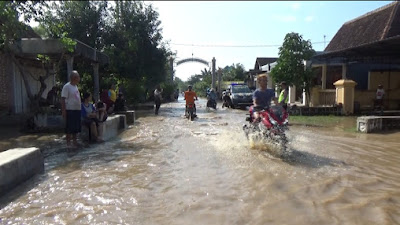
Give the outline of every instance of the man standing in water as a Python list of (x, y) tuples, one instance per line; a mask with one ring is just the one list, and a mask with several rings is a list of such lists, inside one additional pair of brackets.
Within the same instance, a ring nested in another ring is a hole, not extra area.
[(154, 98), (156, 107), (155, 110), (155, 115), (158, 115), (158, 113), (161, 103), (162, 96), (161, 95), (163, 90), (161, 89), (160, 85), (157, 85), (157, 86), (154, 92)]
[(62, 90), (61, 97), (62, 115), (65, 121), (66, 127), (65, 131), (66, 135), (67, 146), (70, 147), (71, 145), (71, 139), (75, 148), (79, 147), (76, 137), (77, 133), (81, 132), (81, 99), (79, 91), (77, 86), (80, 81), (80, 76), (78, 72), (74, 70), (70, 75), (70, 82), (64, 85)]
[[(269, 89), (267, 88), (267, 84), (268, 78), (267, 80), (267, 75), (263, 74), (262, 74), (257, 77), (257, 81), (259, 84), (259, 89), (255, 90), (253, 94), (253, 102), (254, 106), (257, 106), (265, 108), (265, 107), (269, 107), (271, 103), (271, 100), (273, 100), (275, 104), (278, 104), (277, 100), (275, 96), (275, 93), (273, 89)], [(254, 119), (258, 119), (260, 117), (259, 116), (258, 112), (254, 112)]]

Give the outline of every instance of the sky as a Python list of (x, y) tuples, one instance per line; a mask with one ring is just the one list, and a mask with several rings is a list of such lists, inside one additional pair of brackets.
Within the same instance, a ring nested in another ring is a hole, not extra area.
[[(268, 1), (145, 1), (146, 4), (152, 4), (159, 15), (164, 40), (169, 42), (169, 46), (172, 51), (178, 53), (175, 62), (182, 59), (194, 57), (200, 58), (210, 62), (215, 56), (217, 68), (238, 63), (242, 64), (246, 70), (253, 69), (257, 57), (278, 57), (278, 51), (286, 34), (292, 32), (299, 33), (306, 40), (310, 40), (315, 51), (323, 51), (329, 42), (344, 23), (392, 2), (392, 1)], [(175, 66), (175, 75), (185, 81), (193, 74), (199, 74), (206, 66), (199, 63), (191, 62)], [(219, 47), (200, 47), (209, 45)], [(220, 47), (222, 46), (237, 46), (235, 47)]]

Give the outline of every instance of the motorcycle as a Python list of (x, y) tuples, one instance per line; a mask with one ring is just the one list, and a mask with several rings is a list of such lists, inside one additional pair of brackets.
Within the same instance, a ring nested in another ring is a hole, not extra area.
[[(249, 112), (250, 116), (245, 119), (250, 123), (243, 125), (243, 129), (248, 140), (250, 137), (248, 136), (252, 135), (252, 138), (255, 138), (259, 140), (265, 140), (270, 143), (277, 145), (284, 151), (286, 150), (288, 141), (285, 131), (288, 130), (288, 114), (286, 110), (284, 110), (282, 106), (277, 105), (265, 108), (261, 107), (250, 107)], [(259, 118), (255, 119), (253, 113), (254, 112), (259, 112)]]
[(188, 104), (186, 107), (186, 112), (185, 114), (186, 118), (187, 118), (192, 121), (193, 121), (196, 116), (196, 115), (194, 111), (194, 104)]
[(207, 108), (214, 108), (212, 109), (216, 110), (217, 104), (215, 100), (210, 98), (209, 98), (206, 105)]

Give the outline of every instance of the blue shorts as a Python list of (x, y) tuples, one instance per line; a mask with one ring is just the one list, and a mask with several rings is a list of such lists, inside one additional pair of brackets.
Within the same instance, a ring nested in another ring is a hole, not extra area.
[(65, 130), (66, 134), (73, 134), (80, 133), (81, 131), (81, 110), (66, 110), (66, 128)]

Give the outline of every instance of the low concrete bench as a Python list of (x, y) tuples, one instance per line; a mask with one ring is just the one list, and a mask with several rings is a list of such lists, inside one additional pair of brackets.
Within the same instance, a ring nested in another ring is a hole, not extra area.
[(365, 116), (361, 117), (357, 117), (357, 130), (361, 132), (368, 133), (384, 130), (399, 129), (400, 129), (400, 116)]
[[(119, 131), (127, 128), (126, 116), (124, 115), (115, 114), (113, 115), (108, 116), (107, 120), (99, 126), (103, 126), (103, 134), (102, 139), (106, 141), (118, 135)], [(89, 140), (89, 134), (88, 129), (86, 126), (82, 126), (82, 130), (81, 135), (82, 139)]]
[(10, 190), (19, 184), (27, 180), (36, 174), (44, 172), (44, 160), (43, 156), (41, 152), (38, 148), (33, 147), (31, 148), (17, 148), (8, 150), (0, 153), (0, 196), (6, 192)]
[(127, 124), (130, 125), (134, 124), (135, 120), (135, 111), (131, 110), (127, 110), (129, 111), (124, 111), (116, 112), (114, 113), (121, 115), (125, 115), (126, 117)]

